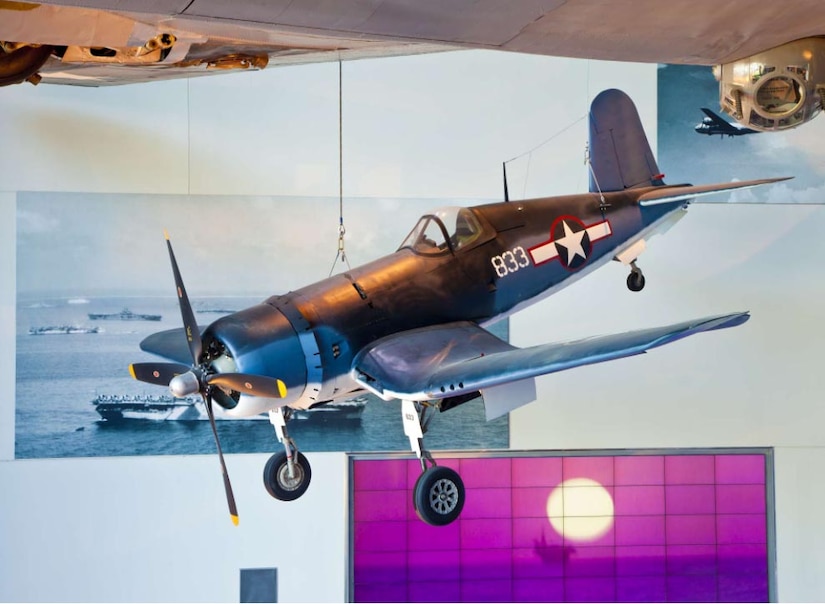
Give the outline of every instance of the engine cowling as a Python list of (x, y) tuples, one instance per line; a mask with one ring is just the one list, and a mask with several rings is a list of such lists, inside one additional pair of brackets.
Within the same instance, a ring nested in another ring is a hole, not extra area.
[(813, 37), (795, 41), (734, 62), (715, 66), (713, 72), (720, 84), (720, 108), (746, 127), (761, 131), (777, 131), (793, 128), (809, 121), (822, 111), (825, 100), (825, 37)]
[(287, 394), (285, 398), (277, 399), (234, 394), (237, 404), (230, 407), (222, 403), (221, 399), (216, 399), (217, 403), (224, 406), (228, 415), (239, 417), (256, 415), (274, 407), (299, 403), (307, 383), (307, 368), (304, 354), (298, 335), (289, 320), (277, 309), (267, 304), (259, 304), (250, 308), (219, 318), (204, 331), (203, 336), (206, 360), (211, 369), (218, 372), (238, 372), (281, 379), (286, 386)]

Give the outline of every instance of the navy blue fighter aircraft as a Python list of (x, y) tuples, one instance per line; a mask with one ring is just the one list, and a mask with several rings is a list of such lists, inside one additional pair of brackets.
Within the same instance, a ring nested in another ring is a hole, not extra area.
[(742, 126), (730, 123), (708, 108), (702, 108), (701, 111), (707, 116), (698, 124), (693, 128), (697, 133), (711, 136), (716, 135), (732, 137), (756, 133), (759, 131)]
[(641, 291), (646, 281), (636, 262), (652, 233), (668, 228), (682, 216), (691, 200), (698, 196), (771, 183), (777, 179), (700, 186), (664, 184), (632, 101), (620, 90), (607, 90), (593, 100), (590, 118), (590, 193), (438, 210), (422, 217), (394, 254), (221, 318), (203, 328), (196, 323), (171, 245), (166, 238), (185, 328), (149, 335), (140, 348), (175, 362), (135, 364), (129, 368), (136, 379), (169, 387), (177, 397), (198, 393), (205, 399), (217, 445), (231, 516), (237, 524), (237, 512), (212, 415), (213, 401), (233, 416), (249, 416), (268, 411), (283, 450), (270, 458), (263, 473), (267, 491), (278, 500), (293, 500), (305, 493), (311, 478), (311, 467), (285, 429), (291, 412), (368, 391), (385, 400), (402, 399), (402, 424), (423, 469), (414, 489), (414, 506), (425, 523), (445, 525), (457, 518), (464, 504), (464, 486), (457, 472), (437, 465), (422, 445), (431, 412), (448, 410), (482, 395), (489, 420), (536, 399), (535, 376), (638, 354), (696, 333), (739, 325), (750, 318), (746, 311), (720, 315), (657, 328), (518, 349), (483, 328), (555, 292), (613, 259), (629, 266), (628, 288)]

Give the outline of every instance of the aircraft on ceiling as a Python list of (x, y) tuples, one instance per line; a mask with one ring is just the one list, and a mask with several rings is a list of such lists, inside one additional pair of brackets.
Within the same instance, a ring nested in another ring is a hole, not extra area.
[(321, 3), (311, 0), (261, 2), (256, 0), (154, 0), (150, 3), (125, 3), (120, 0), (85, 0), (81, 9), (75, 0), (55, 0), (37, 4), (0, 0), (0, 85), (29, 81), (94, 86), (121, 84), (200, 75), (228, 69), (261, 69), (269, 65), (282, 65), (478, 48), (589, 59), (715, 66), (722, 110), (747, 127), (767, 131), (791, 128), (807, 122), (822, 110), (825, 94), (825, 34), (821, 0), (730, 0), (722, 4), (713, 0), (635, 0), (626, 3), (609, 0), (550, 0), (539, 4), (531, 0), (500, 2), (443, 2), (439, 0), (343, 0)]
[(701, 123), (697, 124), (694, 129), (698, 134), (727, 136), (731, 137), (757, 133), (758, 131), (729, 123), (711, 110), (703, 107), (701, 110), (706, 116)]
[(784, 179), (769, 179), (700, 186), (664, 184), (633, 103), (625, 93), (614, 89), (601, 92), (592, 102), (590, 114), (590, 193), (442, 209), (423, 216), (393, 254), (226, 316), (205, 327), (197, 325), (168, 235), (167, 241), (184, 327), (147, 336), (140, 348), (174, 362), (135, 362), (129, 370), (137, 380), (168, 387), (177, 396), (200, 394), (205, 400), (220, 458), (231, 516), (237, 523), (237, 512), (213, 417), (213, 401), (235, 418), (267, 412), (284, 449), (270, 458), (263, 473), (267, 491), (278, 500), (294, 500), (307, 491), (312, 468), (285, 428), (293, 409), (304, 409), (369, 391), (384, 400), (401, 399), (404, 431), (423, 468), (412, 494), (416, 511), (427, 524), (444, 525), (457, 518), (464, 504), (464, 485), (455, 470), (438, 465), (422, 444), (433, 411), (447, 411), (482, 395), (488, 420), (536, 400), (536, 376), (639, 354), (697, 333), (740, 325), (749, 318), (748, 312), (736, 312), (661, 327), (518, 349), (483, 328), (556, 292), (613, 259), (630, 267), (627, 288), (640, 291), (646, 280), (636, 262), (651, 235), (668, 229), (683, 216), (694, 197), (766, 184)]

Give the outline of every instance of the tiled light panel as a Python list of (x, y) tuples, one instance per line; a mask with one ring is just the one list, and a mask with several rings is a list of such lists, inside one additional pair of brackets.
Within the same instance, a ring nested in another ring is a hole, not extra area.
[(421, 471), (417, 459), (353, 460), (352, 490), (353, 561), (352, 594), (356, 601), (768, 601), (768, 580), (766, 455), (727, 453), (655, 455), (467, 458), (437, 460), (461, 473), (467, 490), (465, 507), (459, 520), (445, 527), (429, 527), (418, 518), (412, 506), (412, 489)]

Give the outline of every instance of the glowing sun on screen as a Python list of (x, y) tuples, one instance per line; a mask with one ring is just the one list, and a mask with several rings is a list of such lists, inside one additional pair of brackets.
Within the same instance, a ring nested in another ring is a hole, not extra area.
[(594, 541), (607, 533), (613, 524), (614, 516), (614, 504), (610, 494), (599, 482), (586, 478), (576, 478), (562, 481), (550, 494), (547, 501), (547, 516), (552, 526), (557, 533), (570, 540), (581, 542)]

